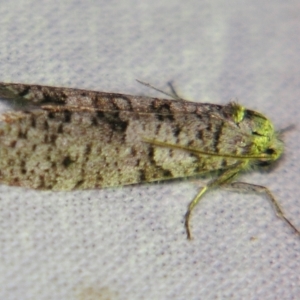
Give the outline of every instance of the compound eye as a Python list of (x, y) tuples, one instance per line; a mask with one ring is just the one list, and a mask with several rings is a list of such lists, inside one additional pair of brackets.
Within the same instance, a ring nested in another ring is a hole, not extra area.
[(275, 150), (271, 148), (269, 148), (264, 152), (269, 155), (273, 155), (275, 152)]
[(262, 136), (262, 135), (255, 131), (253, 131), (252, 134), (258, 136)]

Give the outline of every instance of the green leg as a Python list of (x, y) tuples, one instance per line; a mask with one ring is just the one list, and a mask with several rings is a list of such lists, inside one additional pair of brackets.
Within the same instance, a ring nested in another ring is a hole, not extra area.
[(191, 214), (196, 205), (199, 203), (202, 198), (203, 195), (208, 191), (212, 189), (225, 184), (232, 180), (237, 174), (237, 173), (241, 171), (241, 166), (240, 164), (235, 167), (231, 169), (229, 169), (224, 172), (218, 177), (209, 182), (207, 185), (202, 188), (196, 196), (190, 203), (188, 207), (188, 209), (185, 215), (185, 226), (187, 234), (187, 239), (192, 239), (192, 237), (189, 222), (190, 224), (190, 220)]

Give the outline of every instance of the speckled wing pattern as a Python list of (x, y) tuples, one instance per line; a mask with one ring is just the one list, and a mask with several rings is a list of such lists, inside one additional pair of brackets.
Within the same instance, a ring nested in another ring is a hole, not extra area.
[(183, 146), (216, 153), (247, 154), (252, 145), (250, 126), (239, 127), (232, 120), (232, 103), (224, 106), (183, 101), (134, 96), (120, 94), (34, 85), (0, 83), (0, 95), (2, 99), (18, 103), (18, 109), (7, 112), (1, 116), (0, 135), (0, 181), (10, 185), (15, 185), (39, 189), (68, 190), (77, 188), (82, 189), (116, 186), (190, 176), (216, 170), (223, 170), (236, 164), (238, 159), (204, 156), (181, 149), (161, 147), (144, 141), (153, 140), (169, 144)]

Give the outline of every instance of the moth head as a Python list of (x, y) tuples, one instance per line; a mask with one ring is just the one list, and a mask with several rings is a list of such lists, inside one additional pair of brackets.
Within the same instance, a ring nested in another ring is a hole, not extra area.
[(280, 139), (278, 134), (275, 132), (274, 127), (271, 121), (261, 113), (251, 110), (247, 109), (240, 105), (236, 103), (230, 103), (231, 112), (231, 116), (233, 121), (241, 130), (245, 134), (246, 142), (249, 146), (249, 154), (256, 157), (262, 157), (257, 159), (262, 162), (271, 162), (278, 159), (283, 152), (283, 143)]
[(269, 119), (262, 114), (255, 111), (249, 110), (245, 110), (244, 118), (248, 119), (249, 127), (251, 131), (251, 135), (253, 143), (252, 146), (252, 151), (255, 155), (259, 154), (263, 155), (260, 161), (265, 162), (269, 161), (270, 162), (277, 160), (281, 156), (283, 152), (284, 145), (278, 134), (275, 132), (273, 124)]

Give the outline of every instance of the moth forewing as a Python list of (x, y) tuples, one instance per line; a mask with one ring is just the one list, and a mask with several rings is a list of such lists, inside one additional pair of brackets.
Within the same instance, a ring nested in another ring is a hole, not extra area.
[[(204, 187), (190, 204), (186, 216), (186, 228), (189, 239), (191, 237), (189, 223), (190, 214), (205, 192), (211, 189), (230, 184), (239, 172), (250, 168), (258, 162), (266, 162), (271, 163), (279, 158), (283, 150), (283, 144), (279, 140), (270, 121), (261, 114), (247, 109), (235, 103), (220, 105), (205, 103), (188, 102), (181, 99), (172, 100), (84, 90), (33, 85), (0, 83), (0, 97), (8, 101), (19, 103), (17, 109), (2, 114), (0, 130), (0, 181), (6, 184), (38, 189), (65, 190), (100, 188), (186, 177), (213, 172), (219, 174)], [(274, 197), (271, 197), (278, 214), (282, 217), (296, 230), (284, 215)]]

